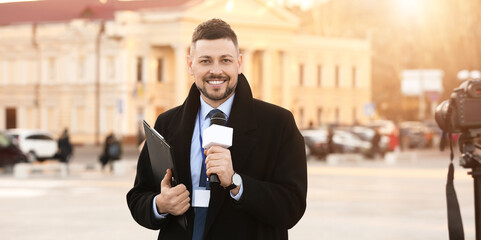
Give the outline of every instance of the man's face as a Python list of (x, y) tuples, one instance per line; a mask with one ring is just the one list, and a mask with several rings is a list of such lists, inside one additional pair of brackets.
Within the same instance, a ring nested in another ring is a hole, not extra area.
[(238, 76), (241, 72), (242, 56), (238, 54), (234, 44), (231, 40), (227, 39), (203, 40), (198, 40), (192, 47), (191, 54), (188, 58), (189, 73), (194, 77), (195, 83), (205, 101), (210, 105), (215, 108), (217, 107), (234, 94), (238, 79)]

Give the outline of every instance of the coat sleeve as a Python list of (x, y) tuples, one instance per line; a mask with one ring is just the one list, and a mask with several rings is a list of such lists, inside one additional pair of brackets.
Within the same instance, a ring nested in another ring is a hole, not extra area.
[(153, 199), (159, 192), (159, 184), (155, 184), (154, 178), (152, 173), (150, 161), (148, 153), (147, 144), (145, 144), (139, 157), (137, 168), (137, 173), (133, 187), (127, 194), (127, 202), (131, 213), (136, 222), (145, 227), (151, 229), (156, 230), (160, 229), (170, 221), (170, 216), (161, 220), (154, 219), (153, 204)]
[(285, 126), (280, 134), (272, 137), (280, 137), (280, 147), (271, 154), (273, 158), (272, 171), (272, 176), (266, 179), (260, 180), (241, 173), (243, 181), (244, 189), (243, 195), (240, 201), (236, 203), (237, 207), (247, 212), (251, 215), (257, 217), (259, 221), (276, 227), (290, 229), (299, 221), (305, 212), (307, 191), (307, 170), (305, 148), (303, 138), (296, 126), (293, 116), (289, 112)]

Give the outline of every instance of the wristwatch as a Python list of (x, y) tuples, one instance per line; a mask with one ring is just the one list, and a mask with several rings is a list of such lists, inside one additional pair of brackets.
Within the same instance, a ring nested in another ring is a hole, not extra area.
[(242, 179), (240, 175), (236, 173), (234, 173), (234, 175), (232, 177), (232, 184), (225, 188), (227, 190), (231, 190), (236, 188), (242, 184)]

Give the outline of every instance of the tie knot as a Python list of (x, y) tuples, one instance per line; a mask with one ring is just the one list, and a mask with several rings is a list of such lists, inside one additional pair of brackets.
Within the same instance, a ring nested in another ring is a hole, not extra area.
[(220, 110), (218, 109), (214, 109), (210, 111), (207, 116), (208, 118), (212, 118), (214, 115), (214, 114), (218, 113), (222, 113), (222, 114), (224, 113)]
[(225, 114), (220, 110), (216, 109), (212, 109), (207, 116), (211, 119), (211, 124), (224, 125), (225, 125), (226, 121), (227, 121), (226, 118)]

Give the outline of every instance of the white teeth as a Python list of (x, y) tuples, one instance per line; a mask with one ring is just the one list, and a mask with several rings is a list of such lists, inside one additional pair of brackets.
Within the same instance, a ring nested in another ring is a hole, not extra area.
[(209, 84), (218, 85), (216, 84), (221, 84), (225, 81), (209, 81)]

